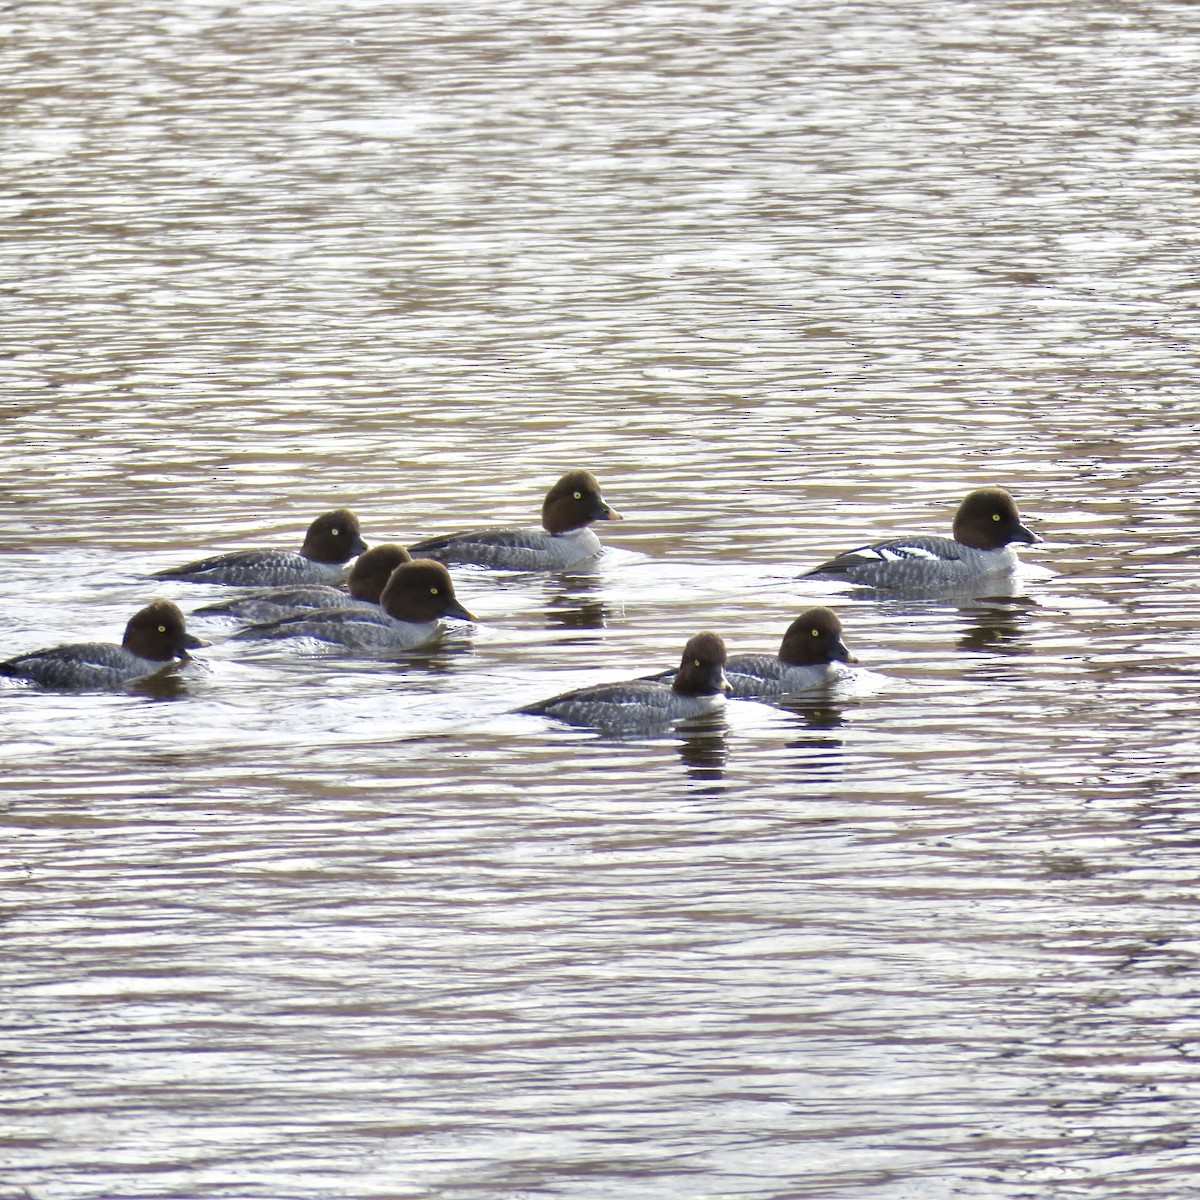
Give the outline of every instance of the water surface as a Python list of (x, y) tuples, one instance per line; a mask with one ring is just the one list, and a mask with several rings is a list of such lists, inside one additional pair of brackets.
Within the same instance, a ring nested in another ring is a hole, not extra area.
[[(566, 468), (589, 466), (624, 515), (593, 572), (545, 577), (458, 572), (458, 593), (481, 623), (429, 652), (391, 661), (227, 641), (231, 623), (193, 620), (215, 646), (176, 679), (108, 697), (0, 691), (0, 818), (4, 833), (0, 1197), (715, 1198), (1180, 1197), (1198, 1166), (1195, 844), (1197, 640), (1195, 23), (1185, 3), (507, 4), (86, 6), (71, 1), (10, 7), (0, 57), (4, 316), (0, 653), (119, 634), (129, 614), (159, 592), (197, 608), (212, 589), (146, 581), (148, 572), (221, 548), (297, 544), (313, 515), (349, 504), (370, 541), (410, 541), (471, 524), (534, 523), (544, 491)], [(717, 628), (735, 650), (771, 650), (800, 608), (830, 602), (869, 673), (853, 689), (780, 707), (734, 702), (719, 722), (655, 737), (611, 740), (511, 712), (566, 687), (665, 668), (697, 629)], [(946, 532), (959, 498), (983, 482), (1008, 486), (1047, 544), (1029, 551), (1010, 604), (878, 599), (797, 578), (836, 550), (905, 531)]]

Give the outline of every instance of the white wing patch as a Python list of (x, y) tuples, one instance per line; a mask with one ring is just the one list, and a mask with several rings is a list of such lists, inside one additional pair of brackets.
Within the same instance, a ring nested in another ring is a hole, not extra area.
[(855, 559), (870, 562), (880, 562), (889, 563), (910, 561), (915, 558), (931, 561), (944, 561), (943, 556), (924, 547), (905, 544), (891, 544), (878, 546), (868, 546), (849, 552), (842, 557), (846, 559)]
[(881, 548), (881, 556), (887, 561), (902, 561), (916, 558), (932, 561), (943, 561), (942, 556), (924, 547), (912, 545), (894, 545)]

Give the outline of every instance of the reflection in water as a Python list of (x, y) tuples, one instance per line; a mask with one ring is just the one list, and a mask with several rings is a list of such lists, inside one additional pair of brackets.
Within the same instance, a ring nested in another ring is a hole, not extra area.
[(563, 596), (550, 601), (545, 613), (545, 625), (547, 629), (581, 630), (586, 629), (602, 629), (606, 627), (610, 618), (607, 604), (601, 600), (577, 600), (572, 597)]
[(611, 603), (596, 596), (604, 586), (598, 577), (586, 575), (569, 575), (559, 574), (546, 582), (544, 605), (547, 629), (604, 629), (618, 610), (611, 610)]
[(568, 570), (554, 573), (548, 577), (549, 590), (556, 587), (567, 593), (593, 591), (599, 590), (602, 586), (602, 580), (599, 574), (601, 558), (588, 559), (585, 564), (575, 566)]
[[(842, 768), (846, 742), (842, 738), (825, 736), (804, 736), (789, 739), (786, 744), (789, 750), (797, 752), (796, 764), (803, 768), (806, 777), (831, 773)], [(825, 699), (819, 700), (798, 696), (778, 701), (778, 707), (791, 715), (807, 728), (816, 731), (829, 731), (841, 728), (845, 723), (844, 708)]]
[(960, 650), (969, 653), (987, 653), (1014, 656), (1032, 654), (1032, 647), (1028, 640), (1025, 620), (1030, 605), (1003, 608), (997, 605), (959, 609), (963, 620), (963, 632), (957, 643)]
[(722, 713), (707, 721), (679, 728), (678, 753), (689, 778), (709, 785), (722, 784), (720, 788), (714, 787), (712, 791), (723, 791), (728, 752), (727, 736), (728, 726)]
[(815, 729), (829, 730), (838, 728), (845, 723), (843, 706), (832, 703), (826, 698), (819, 699), (796, 696), (784, 697), (777, 701), (777, 706), (801, 718), (808, 727)]
[(464, 657), (473, 651), (474, 641), (473, 635), (465, 630), (459, 630), (451, 637), (442, 638), (428, 648), (419, 648), (405, 653), (402, 657), (394, 654), (376, 656), (377, 660), (385, 665), (389, 671), (399, 676), (448, 676), (461, 669)]
[(839, 772), (844, 767), (845, 742), (834, 738), (806, 737), (789, 740), (786, 744), (789, 750), (796, 752), (795, 765), (802, 768), (805, 779)]
[(138, 680), (128, 686), (130, 691), (158, 701), (172, 701), (185, 698), (189, 693), (187, 677), (176, 670), (167, 670)]

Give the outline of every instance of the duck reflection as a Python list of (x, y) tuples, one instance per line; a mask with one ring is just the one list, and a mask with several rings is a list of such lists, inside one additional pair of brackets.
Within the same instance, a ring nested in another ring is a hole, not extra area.
[(1032, 652), (1024, 626), (1028, 610), (1037, 606), (1035, 602), (1025, 597), (1000, 598), (958, 609), (964, 622), (963, 632), (958, 641), (958, 649), (968, 653), (981, 653), (1009, 656), (1025, 655)]
[(794, 776), (804, 778), (837, 776), (842, 772), (845, 762), (845, 744), (839, 739), (812, 737), (788, 741), (787, 746), (794, 756), (792, 763)]
[(189, 695), (187, 679), (174, 671), (166, 671), (141, 678), (129, 686), (129, 691), (157, 701), (171, 701), (183, 699)]
[(785, 744), (788, 750), (796, 753), (796, 765), (802, 768), (805, 774), (823, 774), (839, 769), (842, 763), (845, 747), (844, 738), (828, 735), (846, 724), (845, 708), (824, 698), (798, 696), (777, 701), (777, 707), (794, 718), (796, 723), (812, 733), (789, 739)]
[(603, 599), (593, 594), (599, 591), (598, 581), (585, 576), (557, 576), (545, 603), (546, 617), (546, 628), (551, 629), (604, 629), (613, 615)]
[(719, 718), (699, 724), (679, 728), (677, 748), (681, 762), (689, 778), (701, 783), (710, 785), (714, 791), (724, 790), (728, 750), (727, 737), (728, 727), (723, 718)]
[(845, 724), (844, 708), (825, 697), (818, 698), (814, 697), (795, 696), (778, 700), (776, 705), (781, 709), (796, 716), (809, 728), (823, 730), (834, 730)]
[(586, 630), (604, 629), (607, 625), (611, 616), (604, 602), (599, 600), (580, 602), (565, 599), (550, 607), (546, 611), (546, 625), (547, 629)]
[(474, 650), (474, 637), (468, 628), (447, 633), (434, 643), (397, 658), (380, 656), (378, 660), (381, 668), (397, 675), (449, 676), (461, 668), (463, 657)]

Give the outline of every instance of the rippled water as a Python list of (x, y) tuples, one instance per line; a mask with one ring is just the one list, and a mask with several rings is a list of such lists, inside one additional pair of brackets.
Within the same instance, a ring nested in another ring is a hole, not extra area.
[[(144, 576), (212, 549), (297, 544), (312, 515), (348, 503), (371, 541), (412, 540), (474, 523), (534, 523), (544, 490), (568, 467), (590, 466), (624, 516), (594, 574), (543, 578), (459, 572), (459, 595), (482, 623), (436, 651), (390, 662), (228, 642), (230, 623), (193, 621), (215, 646), (178, 679), (112, 697), (1, 692), (0, 1197), (419, 1197), (724, 1198), (1181, 1197), (1195, 1188), (1200, 1081), (1196, 971), (1197, 403), (1195, 12), (1187, 3), (413, 4), (85, 5), (67, 0), (0, 11), (4, 457), (0, 653), (118, 634), (130, 613), (161, 591), (193, 609), (212, 591)], [(734, 650), (770, 650), (801, 606), (832, 602), (869, 673), (849, 691), (786, 708), (735, 702), (717, 725), (652, 738), (609, 740), (510, 712), (565, 687), (671, 666), (690, 632), (718, 628)], [(1009, 487), (1041, 534), (1012, 605), (868, 600), (796, 576), (836, 550), (901, 531), (944, 532), (963, 493), (992, 481)]]

